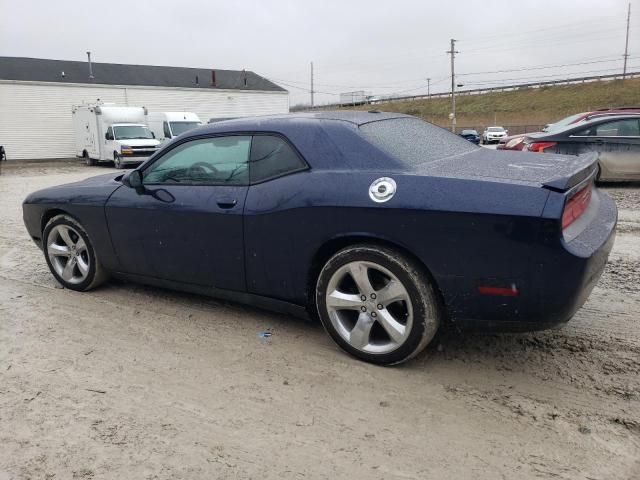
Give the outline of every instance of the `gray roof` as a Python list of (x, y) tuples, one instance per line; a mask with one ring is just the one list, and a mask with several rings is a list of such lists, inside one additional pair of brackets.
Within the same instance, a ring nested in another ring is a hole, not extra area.
[[(285, 89), (253, 72), (229, 70), (141, 65), (133, 65), (92, 62), (93, 79), (89, 79), (89, 68), (87, 62), (16, 57), (0, 57), (0, 80), (6, 80), (115, 85), (171, 87), (221, 89), (275, 91), (286, 91)], [(212, 81), (213, 75), (215, 71), (215, 85)]]

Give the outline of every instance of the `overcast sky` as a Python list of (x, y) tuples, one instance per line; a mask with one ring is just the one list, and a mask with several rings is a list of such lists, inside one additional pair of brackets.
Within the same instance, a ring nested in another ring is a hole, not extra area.
[[(597, 75), (621, 71), (628, 0), (539, 0), (431, 1), (421, 0), (369, 1), (245, 0), (241, 2), (209, 0), (196, 1), (156, 0), (152, 2), (111, 0), (107, 2), (68, 0), (0, 0), (3, 21), (0, 30), (0, 55), (73, 60), (86, 60), (85, 52), (91, 49), (94, 61), (103, 62), (252, 70), (279, 83), (291, 92), (291, 104), (309, 103), (309, 63), (314, 62), (317, 104), (336, 101), (338, 92), (361, 90), (377, 95), (426, 93), (427, 78), (431, 78), (432, 93), (449, 89), (449, 38), (458, 38), (456, 63), (457, 81), (467, 88), (570, 76)], [(632, 0), (629, 70), (640, 71), (640, 0)]]

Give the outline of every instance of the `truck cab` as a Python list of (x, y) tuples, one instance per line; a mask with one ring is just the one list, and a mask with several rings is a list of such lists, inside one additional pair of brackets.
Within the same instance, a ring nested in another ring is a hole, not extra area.
[(113, 152), (113, 157), (115, 168), (121, 168), (130, 163), (139, 163), (145, 160), (153, 154), (157, 150), (159, 143), (155, 138), (150, 129), (145, 124), (129, 123), (115, 123), (107, 126), (105, 137), (105, 152)]
[(187, 131), (202, 125), (202, 123), (197, 115), (191, 112), (152, 112), (147, 115), (147, 123), (150, 129), (158, 140), (162, 142), (168, 141), (178, 136)]

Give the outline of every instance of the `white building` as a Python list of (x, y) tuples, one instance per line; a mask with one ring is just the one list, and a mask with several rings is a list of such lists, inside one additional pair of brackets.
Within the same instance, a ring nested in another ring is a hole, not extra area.
[(71, 110), (72, 106), (87, 102), (103, 101), (122, 105), (147, 107), (148, 111), (194, 111), (204, 123), (213, 117), (232, 117), (287, 113), (289, 109), (289, 96), (286, 90), (253, 72), (210, 69), (95, 63), (91, 63), (91, 75), (88, 62), (67, 61), (13, 57), (0, 57), (0, 145), (4, 145), (8, 160), (23, 159), (67, 158), (74, 156), (74, 143)]

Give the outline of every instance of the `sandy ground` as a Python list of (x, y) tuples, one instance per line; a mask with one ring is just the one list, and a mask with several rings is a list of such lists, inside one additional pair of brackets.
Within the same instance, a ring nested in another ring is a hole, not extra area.
[[(110, 171), (72, 163), (55, 165), (37, 164), (26, 167), (1, 167), (0, 185), (0, 479), (85, 479), (320, 478), (421, 479), (467, 478), (640, 479), (640, 193), (640, 185), (606, 187), (620, 207), (619, 232), (610, 263), (598, 287), (573, 321), (561, 330), (523, 335), (440, 335), (424, 355), (404, 366), (384, 369), (356, 361), (339, 351), (318, 325), (233, 304), (115, 281), (84, 295), (59, 288), (48, 272), (41, 253), (28, 237), (22, 223), (20, 202), (29, 191)], [(257, 335), (268, 330), (274, 334), (265, 340)]]

